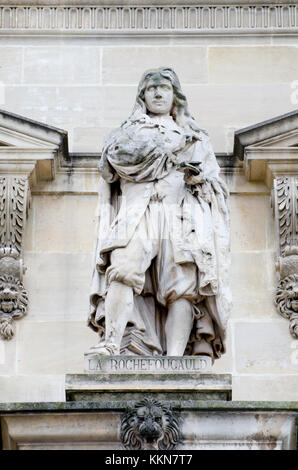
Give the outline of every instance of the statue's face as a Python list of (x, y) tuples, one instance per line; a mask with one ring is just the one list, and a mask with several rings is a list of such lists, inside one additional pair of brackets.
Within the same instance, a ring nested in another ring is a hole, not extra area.
[(173, 88), (171, 82), (167, 79), (160, 76), (156, 76), (149, 79), (145, 89), (144, 97), (146, 106), (149, 111), (154, 114), (161, 115), (168, 115), (171, 110), (173, 105), (174, 95)]

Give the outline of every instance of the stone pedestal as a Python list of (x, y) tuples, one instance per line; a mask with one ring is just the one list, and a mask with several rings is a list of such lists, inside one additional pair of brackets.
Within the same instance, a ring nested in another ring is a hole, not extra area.
[(94, 354), (85, 354), (85, 366), (86, 374), (67, 374), (65, 388), (67, 401), (101, 401), (121, 405), (128, 402), (137, 401), (149, 396), (161, 401), (169, 402), (176, 407), (181, 408), (181, 402), (201, 400), (231, 400), (232, 390), (230, 374), (220, 375), (211, 374), (211, 359), (207, 356), (178, 357), (142, 356), (102, 356)]
[(171, 450), (180, 445), (184, 439), (181, 416), (203, 401), (224, 402), (231, 400), (232, 391), (231, 380), (231, 375), (218, 375), (210, 373), (212, 364), (211, 358), (206, 356), (177, 357), (157, 356), (106, 356), (95, 354), (85, 354), (85, 374), (70, 374), (66, 375), (65, 389), (67, 402), (88, 403), (97, 403), (107, 411), (113, 409), (119, 416), (121, 421), (118, 425), (118, 434), (123, 448), (130, 450)]

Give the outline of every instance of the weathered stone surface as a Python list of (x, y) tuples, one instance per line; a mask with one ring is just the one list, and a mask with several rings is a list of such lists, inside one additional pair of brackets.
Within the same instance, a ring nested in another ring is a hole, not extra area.
[[(255, 374), (251, 374), (247, 375), (233, 375), (233, 400), (245, 400), (249, 403), (254, 400), (258, 400), (261, 396), (265, 405), (267, 400), (274, 400), (283, 402), (286, 395), (290, 403), (297, 403), (298, 375), (297, 373), (282, 373), (269, 375)], [(291, 360), (296, 363), (296, 371), (298, 368), (298, 347), (292, 347), (290, 353)]]
[(268, 47), (259, 46), (255, 47), (234, 47), (230, 48), (222, 47), (210, 47), (208, 56), (209, 66), (209, 82), (221, 84), (225, 83), (230, 84), (258, 83), (260, 84), (273, 83), (285, 83), (295, 76), (295, 65), (298, 61), (298, 50), (294, 47)]
[[(43, 195), (34, 198), (35, 230), (34, 245), (34, 249), (38, 251), (49, 252), (69, 252), (73, 253), (80, 252), (92, 252), (94, 240), (94, 233), (97, 198), (89, 195), (68, 197), (68, 195), (49, 196)], [(76, 216), (79, 212), (80, 217)]]
[[(157, 67), (163, 64), (170, 64), (176, 71), (179, 76), (183, 76), (184, 83), (190, 83), (194, 84), (207, 82), (207, 47), (176, 46), (170, 47), (151, 46), (149, 55), (147, 47), (132, 47), (103, 47), (103, 54), (102, 63), (103, 85), (137, 85), (138, 78), (146, 69)], [(191, 70), (187, 65), (191, 62), (192, 64)]]
[[(6, 405), (6, 409), (0, 406), (1, 422), (3, 433), (3, 446), (5, 450), (12, 449), (30, 449), (34, 450), (43, 449), (104, 450), (123, 449), (119, 437), (121, 419), (126, 408), (126, 404), (112, 408), (107, 408), (105, 403), (76, 403), (34, 404)], [(182, 443), (175, 449), (186, 450), (218, 450), (223, 449), (268, 450), (279, 449), (288, 450), (296, 448), (295, 420), (297, 416), (297, 406), (285, 406), (278, 403), (242, 402), (218, 402), (198, 402), (188, 410), (186, 405), (175, 409), (181, 418)]]
[[(29, 315), (27, 319), (32, 322), (48, 321), (52, 322), (69, 321), (85, 321), (87, 307), (89, 300), (88, 290), (90, 283), (90, 276), (92, 272), (92, 253), (38, 252), (26, 252), (26, 258), (27, 271), (26, 276), (26, 287), (30, 295)], [(36, 273), (43, 273), (37, 284), (36, 282)], [(68, 301), (71, 297), (72, 301)]]
[(253, 323), (244, 322), (235, 324), (235, 347), (237, 352), (236, 359), (236, 369), (237, 373), (250, 374), (297, 374), (297, 362), (293, 361), (293, 349), (289, 340), (288, 323), (278, 319), (274, 322), (268, 322), (261, 321)]
[(64, 400), (64, 381), (65, 379), (63, 374), (47, 375), (40, 374), (36, 375), (22, 375), (24, 376), (12, 375), (14, 371), (10, 368), (11, 375), (7, 375), (4, 377), (0, 377), (0, 401), (3, 402), (13, 403), (18, 402), (46, 402), (47, 400), (56, 401), (60, 401)]
[(147, 397), (149, 392), (158, 400), (171, 400), (177, 403), (182, 402), (187, 402), (195, 400), (230, 400), (232, 392), (231, 385), (231, 375), (227, 374), (212, 374), (178, 371), (174, 374), (166, 371), (160, 372), (153, 373), (145, 372), (115, 372), (107, 373), (66, 375), (66, 381), (65, 385), (66, 397), (67, 401), (105, 401), (112, 404), (115, 402), (120, 403), (124, 403), (128, 400), (141, 400), (145, 392)]
[[(17, 332), (19, 337), (18, 352), (18, 373), (21, 375), (58, 375), (68, 373), (83, 372), (84, 368), (83, 359), (84, 352), (92, 340), (92, 334), (85, 325), (85, 321), (69, 321), (62, 317), (63, 321), (44, 321), (36, 322), (28, 321), (23, 323)], [(51, 346), (51, 340), (56, 347)]]
[(23, 84), (38, 85), (36, 84), (47, 85), (65, 85), (69, 86), (78, 84), (83, 85), (100, 84), (100, 47), (76, 46), (78, 47), (61, 45), (48, 48), (48, 46), (26, 47), (24, 53)]
[[(230, 200), (231, 214), (231, 252), (248, 251), (261, 251), (266, 249), (267, 240), (266, 239), (266, 228), (268, 218), (272, 216), (269, 197), (262, 195), (259, 196), (251, 194), (253, 195), (231, 196)], [(254, 224), (250, 223), (253, 218)]]
[[(8, 83), (13, 84), (18, 84), (21, 82), (22, 70), (22, 52), (23, 52), (21, 47), (13, 47), (1, 46), (0, 49), (1, 62), (0, 77), (0, 82), (8, 84)], [(0, 107), (1, 105), (4, 103), (0, 103)]]

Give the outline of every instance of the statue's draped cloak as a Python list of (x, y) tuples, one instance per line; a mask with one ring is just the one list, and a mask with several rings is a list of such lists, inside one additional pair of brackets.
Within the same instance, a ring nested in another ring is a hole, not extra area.
[[(229, 286), (229, 213), (227, 205), (227, 190), (223, 182), (219, 177), (219, 168), (207, 134), (202, 131), (195, 137), (186, 133), (173, 122), (172, 126), (167, 127), (152, 120), (145, 114), (137, 119), (128, 121), (107, 137), (99, 165), (100, 179), (99, 186), (98, 221), (91, 295), (91, 311), (88, 322), (89, 326), (103, 335), (104, 331), (104, 301), (108, 286), (106, 272), (110, 264), (110, 252), (117, 248), (126, 247), (133, 236), (141, 220), (152, 201), (159, 200), (164, 205), (170, 225), (170, 241), (174, 255), (174, 262), (180, 264), (192, 262), (197, 265), (197, 298), (193, 305), (195, 322), (187, 350), (189, 354), (201, 353), (198, 343), (206, 340), (211, 344), (214, 358), (219, 357), (225, 350), (225, 334), (231, 303), (231, 296)], [(130, 321), (141, 334), (145, 344), (156, 354), (161, 354), (164, 349), (164, 319), (166, 306), (157, 303), (151, 285), (150, 268), (146, 274), (146, 282), (142, 292), (136, 292), (134, 314)], [(206, 183), (185, 184), (184, 175), (176, 166), (184, 162), (201, 162), (200, 169)]]

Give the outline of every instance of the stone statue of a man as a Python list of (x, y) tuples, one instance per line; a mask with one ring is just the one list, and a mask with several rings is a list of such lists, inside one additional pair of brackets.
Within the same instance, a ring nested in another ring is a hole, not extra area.
[(177, 76), (171, 68), (148, 70), (141, 79), (133, 112), (121, 126), (107, 137), (99, 164), (100, 175), (98, 236), (96, 244), (89, 325), (99, 333), (100, 342), (89, 351), (104, 355), (125, 354), (144, 354), (176, 356), (205, 354), (217, 359), (225, 350), (225, 331), (230, 308), (229, 271), (229, 219), (227, 205), (228, 191), (219, 177), (219, 169), (206, 132), (202, 130), (191, 116)]

